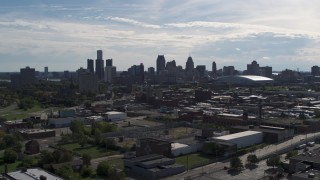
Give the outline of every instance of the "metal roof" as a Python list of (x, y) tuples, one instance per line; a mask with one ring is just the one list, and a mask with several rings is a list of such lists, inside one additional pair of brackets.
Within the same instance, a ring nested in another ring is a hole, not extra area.
[(228, 140), (235, 139), (239, 138), (253, 135), (258, 134), (262, 134), (262, 132), (254, 131), (243, 131), (245, 132), (236, 133), (223, 136), (213, 138), (219, 140), (226, 140), (226, 141)]
[(237, 76), (243, 78), (244, 78), (255, 81), (273, 81), (273, 79), (266, 77), (262, 76), (250, 75), (240, 75), (242, 76)]

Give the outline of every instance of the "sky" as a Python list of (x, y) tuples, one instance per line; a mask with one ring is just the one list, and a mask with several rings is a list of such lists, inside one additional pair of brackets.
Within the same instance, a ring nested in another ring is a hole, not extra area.
[(304, 71), (310, 71), (311, 66), (320, 64), (320, 1), (315, 0), (196, 0), (36, 0), (0, 0), (0, 72), (17, 72), (21, 67), (30, 66), (41, 72), (46, 65), (52, 71), (75, 70), (81, 67), (86, 68), (86, 59), (96, 59), (96, 50), (103, 49), (103, 59), (112, 58), (117, 70), (127, 70), (131, 65), (143, 63), (146, 68), (156, 65), (156, 59), (159, 54), (164, 55), (167, 61), (173, 60), (184, 67), (188, 56), (192, 56), (195, 65), (206, 65), (207, 70), (211, 70), (211, 65), (214, 60), (219, 69), (225, 66), (234, 65), (236, 69), (245, 70), (247, 64), (255, 60), (262, 66), (272, 66), (275, 71), (290, 69)]

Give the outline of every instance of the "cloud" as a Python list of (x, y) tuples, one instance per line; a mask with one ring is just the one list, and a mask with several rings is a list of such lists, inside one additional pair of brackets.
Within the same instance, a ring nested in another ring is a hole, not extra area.
[(132, 19), (117, 17), (113, 17), (111, 16), (104, 19), (109, 20), (111, 20), (117, 22), (127, 23), (133, 25), (147, 28), (160, 29), (161, 27), (161, 26), (153, 24), (150, 24), (138, 21)]

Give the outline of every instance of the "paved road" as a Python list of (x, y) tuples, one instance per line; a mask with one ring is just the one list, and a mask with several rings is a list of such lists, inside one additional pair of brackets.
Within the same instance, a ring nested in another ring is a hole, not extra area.
[[(257, 150), (254, 152), (258, 157), (259, 158), (263, 158), (267, 156), (275, 153), (280, 154), (282, 154), (290, 150), (290, 149), (294, 149), (295, 147), (308, 141), (312, 141), (315, 137), (320, 137), (320, 132), (316, 133), (312, 133), (305, 135), (298, 135), (291, 139), (281, 143), (267, 146), (262, 149)], [(225, 166), (229, 166), (229, 159), (227, 160), (207, 165), (202, 167), (196, 168), (180, 174), (165, 179), (169, 180), (173, 180), (194, 179), (199, 179), (202, 175), (209, 174), (214, 174), (214, 172), (216, 172), (221, 171), (224, 167)], [(243, 161), (241, 162), (246, 162), (246, 157), (247, 159), (248, 154), (239, 157)], [(219, 177), (212, 177), (212, 179), (219, 179)], [(306, 139), (302, 141), (301, 140), (301, 139)]]

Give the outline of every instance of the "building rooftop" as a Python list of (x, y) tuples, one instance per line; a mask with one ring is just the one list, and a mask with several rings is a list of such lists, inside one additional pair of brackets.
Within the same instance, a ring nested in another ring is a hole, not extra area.
[(172, 142), (171, 147), (172, 150), (181, 148), (188, 147), (188, 145), (180, 143), (173, 143)]
[(298, 160), (308, 162), (320, 163), (320, 148), (316, 148), (318, 149), (315, 149), (310, 152), (305, 152), (291, 158), (290, 159)]
[(40, 178), (40, 176), (42, 176), (46, 177), (47, 180), (63, 180), (63, 179), (53, 174), (49, 173), (48, 172), (43, 170), (39, 168), (32, 168), (25, 170), (21, 170), (8, 173), (7, 172), (7, 176), (8, 176), (14, 179), (21, 180), (39, 180)]
[(245, 132), (236, 133), (223, 136), (218, 137), (214, 137), (214, 139), (221, 140), (229, 140), (238, 138), (243, 137), (244, 137), (256, 134), (262, 134), (262, 132), (254, 131), (243, 131)]
[(115, 111), (112, 111), (104, 113), (110, 115), (120, 114), (124, 114), (126, 112), (119, 112)]
[(51, 132), (55, 130), (49, 129), (28, 129), (26, 130), (19, 130), (20, 133), (24, 133), (31, 134), (36, 133), (47, 132)]
[(273, 79), (266, 77), (262, 76), (250, 75), (243, 75), (239, 76), (239, 77), (248, 79), (254, 81), (273, 81)]

